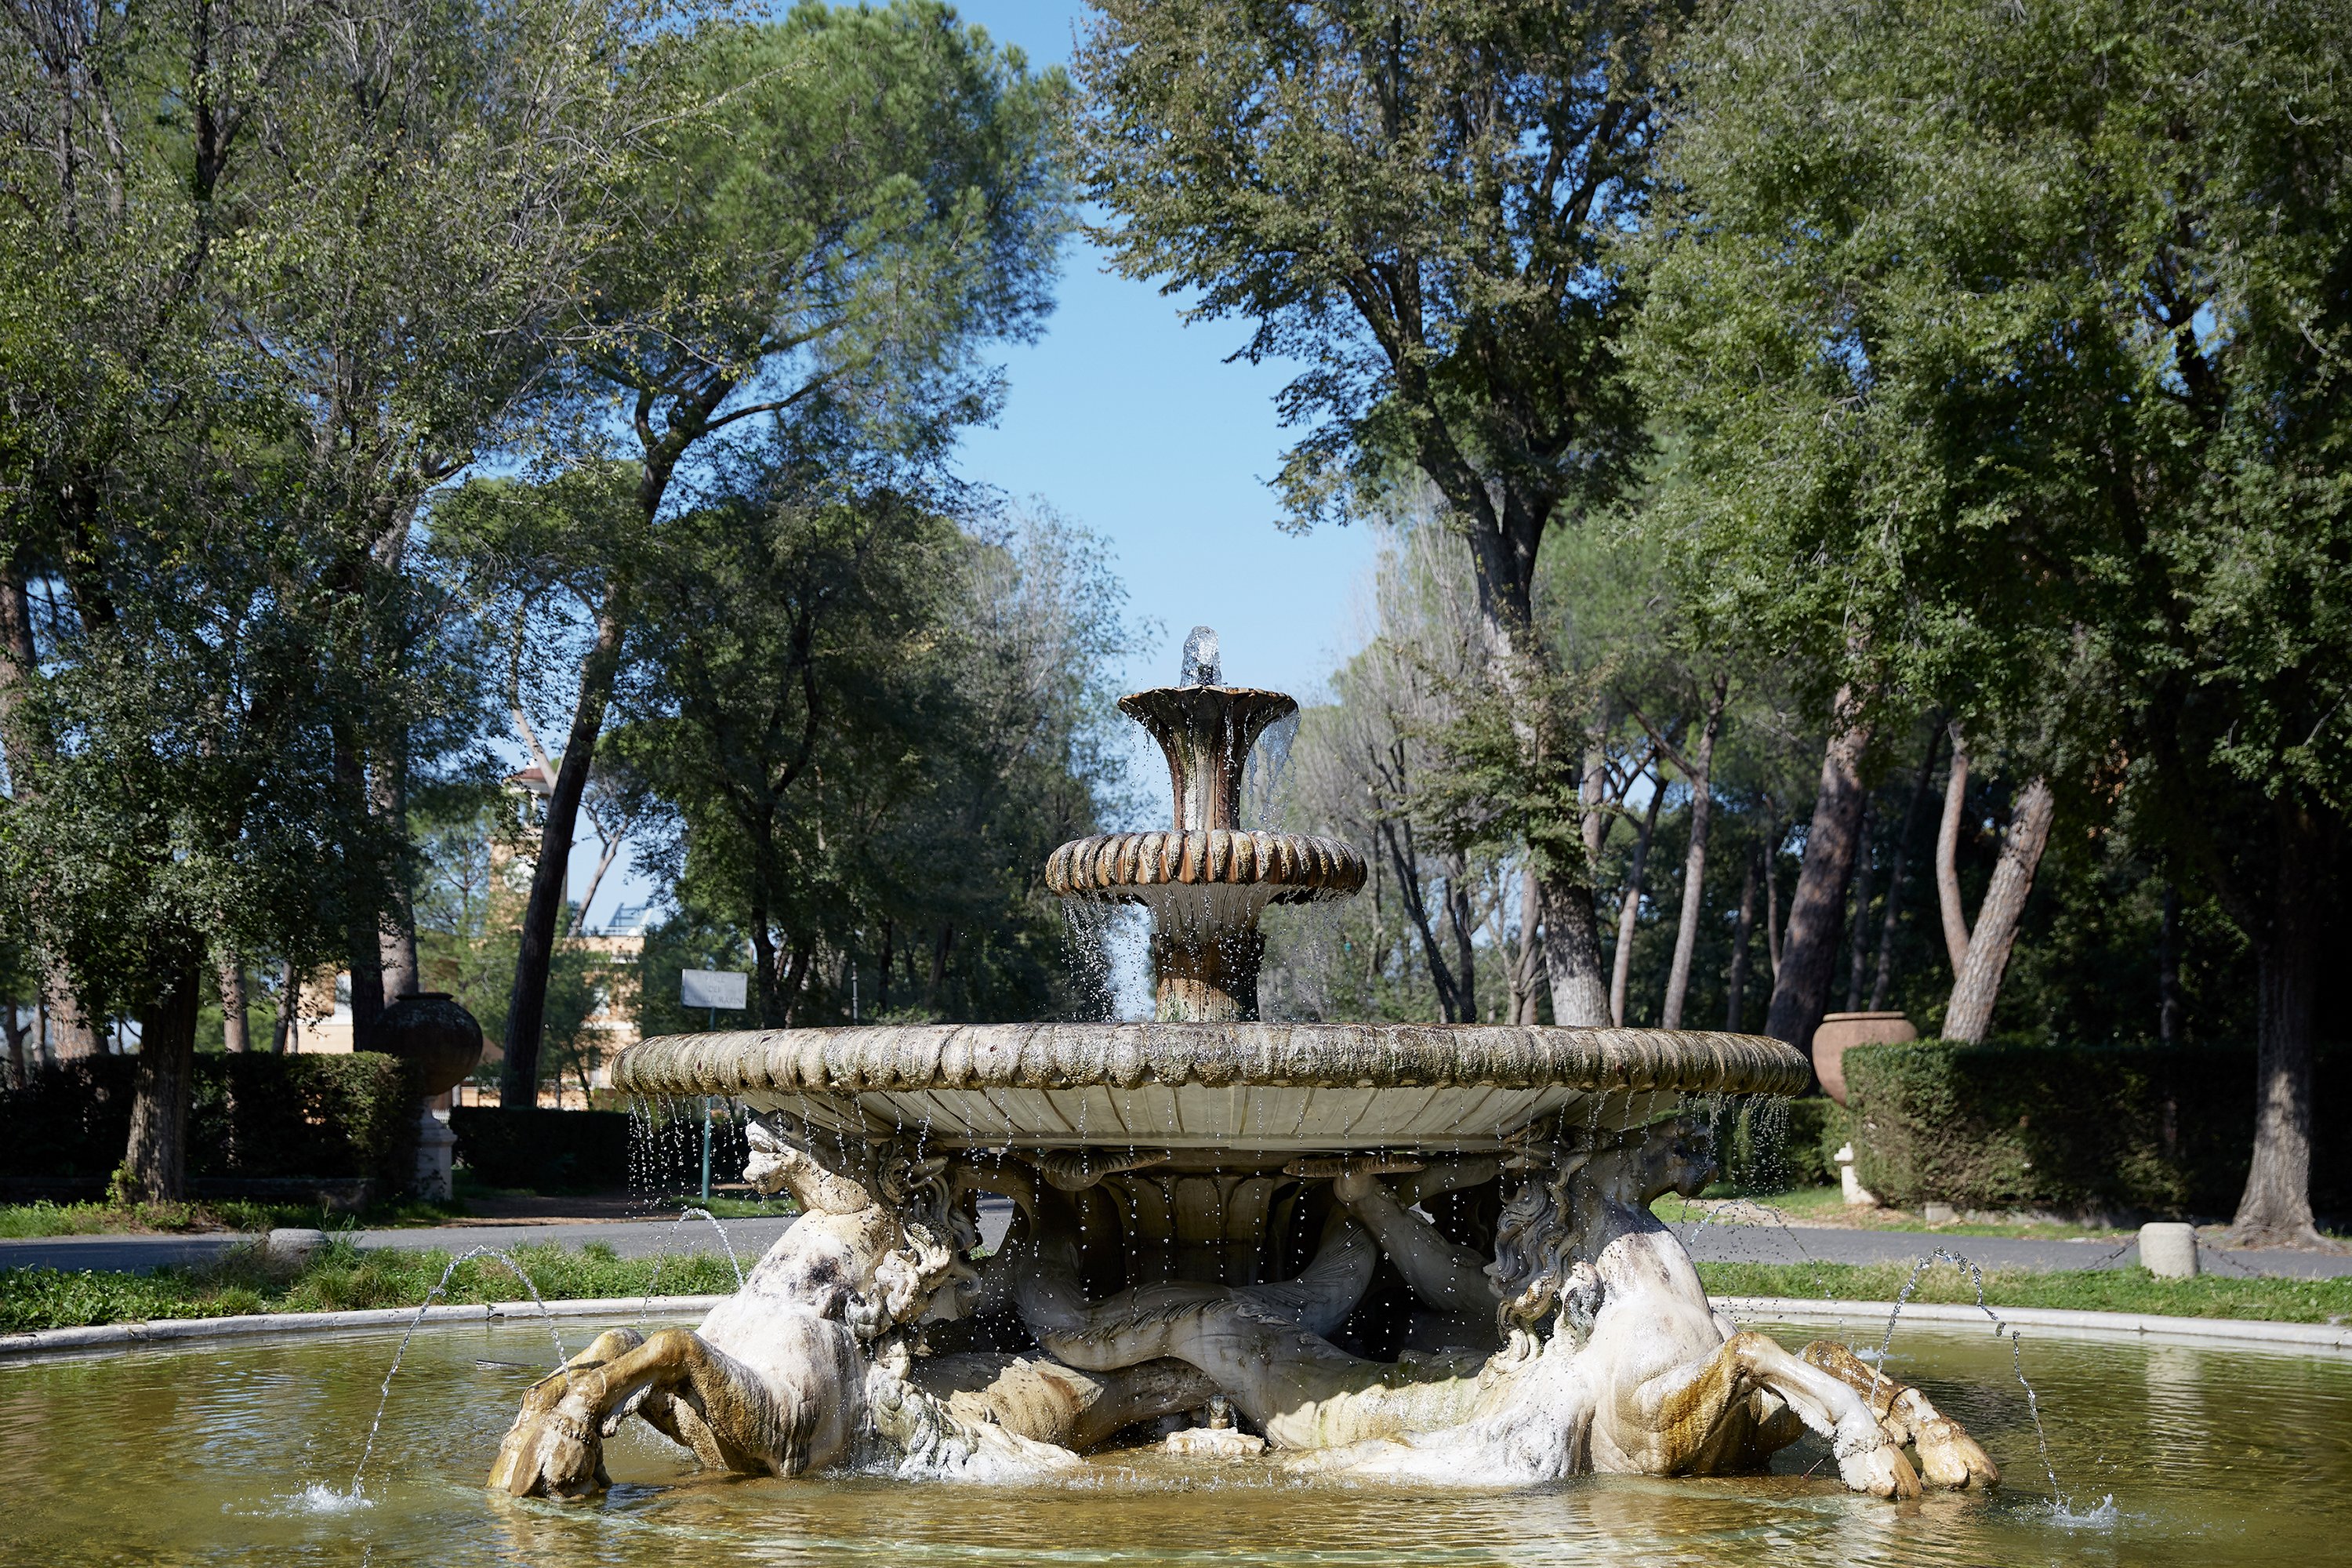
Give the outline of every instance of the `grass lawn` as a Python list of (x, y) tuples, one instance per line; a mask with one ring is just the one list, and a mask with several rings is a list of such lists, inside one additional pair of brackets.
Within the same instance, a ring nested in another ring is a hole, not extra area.
[[(2185, 1280), (2160, 1279), (2136, 1267), (2096, 1270), (1986, 1270), (1984, 1299), (1996, 1307), (2038, 1308), (2294, 1322), (2337, 1323), (2352, 1318), (2352, 1278), (2309, 1279), (2206, 1275)], [(1711, 1295), (1784, 1296), (1795, 1300), (1894, 1300), (1911, 1275), (1911, 1264), (1790, 1265), (1700, 1263), (1697, 1270)], [(1910, 1299), (1915, 1301), (1969, 1304), (1977, 1300), (1973, 1277), (1940, 1263), (1921, 1275)]]
[(1890, 1208), (1858, 1208), (1846, 1206), (1840, 1187), (1830, 1185), (1772, 1193), (1748, 1193), (1719, 1184), (1693, 1202), (1669, 1193), (1653, 1204), (1654, 1214), (1675, 1223), (1704, 1218), (1708, 1211), (1721, 1207), (1725, 1222), (1769, 1223), (1772, 1215), (1796, 1225), (1828, 1225), (1848, 1228), (2042, 1239), (2122, 1239), (2131, 1233), (2118, 1229), (2048, 1221), (1958, 1221), (1931, 1226), (1914, 1212)]
[[(0, 1269), (0, 1332), (142, 1320), (415, 1306), (423, 1303), (454, 1256), (448, 1251), (365, 1250), (336, 1241), (300, 1268), (264, 1258), (258, 1247), (239, 1247), (222, 1259), (196, 1268), (160, 1270), (149, 1276), (35, 1268)], [(571, 1299), (712, 1293), (734, 1289), (734, 1273), (725, 1258), (695, 1252), (661, 1259), (622, 1259), (606, 1244), (592, 1243), (577, 1249), (537, 1244), (516, 1247), (512, 1253), (544, 1300)], [(461, 1264), (439, 1301), (474, 1303), (527, 1299), (530, 1293), (504, 1263), (485, 1257)]]
[(356, 1213), (331, 1213), (317, 1205), (228, 1199), (196, 1202), (124, 1205), (98, 1202), (59, 1204), (44, 1201), (0, 1205), (0, 1238), (16, 1239), (98, 1234), (134, 1234), (268, 1230), (282, 1226), (330, 1229), (352, 1226), (374, 1227), (439, 1225), (467, 1213), (463, 1204), (445, 1205), (408, 1199)]

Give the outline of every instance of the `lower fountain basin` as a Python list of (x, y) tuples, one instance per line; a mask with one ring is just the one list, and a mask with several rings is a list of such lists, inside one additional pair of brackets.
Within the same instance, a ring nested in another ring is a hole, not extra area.
[(614, 1087), (646, 1096), (726, 1096), (852, 1136), (879, 1136), (916, 1128), (936, 1147), (1158, 1147), (1271, 1154), (1369, 1148), (1470, 1152), (1493, 1150), (1541, 1118), (1559, 1114), (1594, 1128), (1628, 1126), (1670, 1112), (1686, 1094), (1794, 1094), (1811, 1079), (1805, 1058), (1779, 1040), (1716, 1032), (1430, 1025), (1066, 1023), (1040, 1025), (919, 1026), (725, 1032), (657, 1037), (627, 1048), (614, 1062)]
[[(2012, 1479), (2000, 1490), (1897, 1507), (1843, 1492), (1818, 1438), (1776, 1455), (1769, 1475), (1716, 1480), (1591, 1478), (1521, 1491), (1297, 1482), (1276, 1459), (1171, 1461), (1147, 1450), (1114, 1450), (1060, 1484), (921, 1487), (869, 1476), (714, 1482), (634, 1420), (607, 1449), (617, 1486), (593, 1506), (520, 1502), (484, 1489), (481, 1478), (526, 1386), (549, 1370), (548, 1325), (510, 1320), (420, 1330), (395, 1384), (371, 1464), (365, 1507), (344, 1500), (399, 1332), (201, 1343), (8, 1364), (0, 1384), (0, 1485), (10, 1503), (0, 1563), (72, 1568), (127, 1563), (508, 1568), (519, 1563), (667, 1568), (682, 1562), (887, 1568), (1041, 1562), (1076, 1565), (1483, 1563), (1751, 1565), (2112, 1562), (2158, 1568), (2210, 1568), (2331, 1562), (2352, 1530), (2352, 1447), (2342, 1437), (2352, 1402), (2352, 1356), (2026, 1337), (2022, 1358), (2042, 1399), (2053, 1463), (2075, 1497), (2076, 1517), (2053, 1514), (2009, 1342), (1980, 1329), (1900, 1328), (1891, 1365), (1971, 1425)], [(1833, 1322), (1787, 1336), (1821, 1332), (1874, 1347), (1879, 1327)], [(603, 1323), (566, 1320), (561, 1332), (575, 1352)]]

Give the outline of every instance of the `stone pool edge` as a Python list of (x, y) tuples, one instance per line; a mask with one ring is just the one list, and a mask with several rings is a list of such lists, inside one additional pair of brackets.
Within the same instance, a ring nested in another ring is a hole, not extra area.
[[(404, 1327), (418, 1315), (415, 1308), (349, 1311), (260, 1314), (80, 1326), (0, 1335), (0, 1360), (59, 1352), (115, 1350), (188, 1340), (272, 1333), (297, 1333)], [(2286, 1350), (2352, 1350), (2352, 1325), (2288, 1323), (2250, 1320), (2194, 1318), (2052, 1309), (1993, 1309), (2007, 1326), (2095, 1337), (2222, 1342)], [(1834, 1301), (1787, 1297), (1727, 1296), (1713, 1299), (1721, 1310), (1738, 1315), (1779, 1321), (1822, 1320), (1885, 1321), (1895, 1310), (1893, 1302)], [(554, 1318), (705, 1313), (727, 1298), (719, 1295), (559, 1300), (545, 1304), (545, 1314)], [(522, 1301), (427, 1307), (421, 1321), (427, 1325), (541, 1316), (539, 1303)], [(1989, 1326), (1983, 1309), (1964, 1305), (1912, 1302), (1902, 1309), (1905, 1321), (1948, 1326)]]
[[(2352, 1350), (2352, 1325), (2297, 1323), (2253, 1320), (2185, 1317), (2074, 1310), (1992, 1307), (1989, 1309), (2006, 1326), (2086, 1337), (2233, 1342), (2250, 1348), (2267, 1346), (2282, 1350)], [(1822, 1320), (1885, 1321), (1895, 1310), (1895, 1302), (1845, 1301), (1778, 1296), (1722, 1296), (1711, 1298), (1718, 1308), (1736, 1316), (1777, 1321)], [(1966, 1327), (1990, 1327), (1986, 1309), (1964, 1304), (1911, 1302), (1902, 1308), (1903, 1322)]]
[[(284, 1332), (293, 1333), (404, 1327), (419, 1318), (417, 1308), (396, 1308), (344, 1311), (268, 1313), (179, 1320), (160, 1320), (52, 1329), (0, 1335), (0, 1359), (68, 1352), (105, 1351), (188, 1340)], [(541, 1305), (529, 1300), (425, 1307), (421, 1323), (489, 1322), (509, 1318), (671, 1315), (707, 1312), (726, 1298), (722, 1294), (558, 1300)]]

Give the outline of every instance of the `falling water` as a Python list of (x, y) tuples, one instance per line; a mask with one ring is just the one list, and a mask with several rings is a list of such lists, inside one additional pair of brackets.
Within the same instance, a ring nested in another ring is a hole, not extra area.
[(445, 1292), (457, 1268), (476, 1258), (489, 1257), (505, 1265), (520, 1279), (549, 1326), (556, 1354), (556, 1368), (561, 1372), (569, 1359), (551, 1313), (530, 1278), (510, 1253), (501, 1248), (480, 1247), (472, 1248), (452, 1259), (408, 1323), (380, 1390), (380, 1396), (359, 1463), (346, 1495), (356, 1502), (361, 1497), (361, 1479), (373, 1449), (393, 1385), (414, 1335), (432, 1304)]
[(681, 1210), (665, 1238), (639, 1309), (638, 1321), (643, 1322), (649, 1313), (651, 1302), (658, 1294), (658, 1281), (667, 1263), (677, 1251), (678, 1227), (698, 1217), (709, 1223), (718, 1235), (733, 1271), (738, 1291), (743, 1288), (744, 1277), (738, 1255), (723, 1225), (709, 1210), (696, 1206), (689, 1206)]
[(1253, 829), (1270, 830), (1278, 826), (1278, 795), (1286, 776), (1289, 760), (1300, 721), (1296, 710), (1271, 723), (1263, 732), (1246, 759), (1243, 794), (1244, 825)]
[(2076, 1513), (2056, 1476), (2040, 1413), (2037, 1394), (2023, 1372), (2021, 1362), (2021, 1332), (2006, 1324), (1985, 1300), (1983, 1268), (1956, 1253), (1940, 1247), (1918, 1261), (1895, 1299), (1874, 1367), (1874, 1402), (1876, 1380), (1889, 1351), (1898, 1319), (1925, 1272), (1938, 1261), (1948, 1262), (1969, 1275), (1976, 1291), (1976, 1305), (1992, 1324), (1995, 1334), (2007, 1337), (2011, 1343), (2013, 1373), (2025, 1393), (2036, 1435), (2038, 1452), (2051, 1488), (2053, 1512), (2068, 1522), (2096, 1522), (2102, 1514), (2112, 1515), (2112, 1496), (2104, 1500), (2099, 1508)]

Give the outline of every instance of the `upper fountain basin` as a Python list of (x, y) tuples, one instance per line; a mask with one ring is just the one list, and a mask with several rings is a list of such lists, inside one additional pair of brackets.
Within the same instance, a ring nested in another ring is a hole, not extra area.
[(1065, 1023), (986, 1026), (935, 1025), (726, 1032), (657, 1037), (625, 1049), (613, 1065), (614, 1086), (643, 1095), (724, 1095), (857, 1137), (886, 1136), (917, 1127), (938, 1147), (1155, 1146), (1279, 1152), (1372, 1149), (1490, 1150), (1539, 1118), (1559, 1111), (1618, 1126), (1669, 1111), (1685, 1093), (1797, 1093), (1810, 1079), (1806, 1058), (1779, 1040), (1715, 1032), (1442, 1025)]
[(1098, 836), (1065, 844), (1049, 858), (1045, 873), (1048, 889), (1062, 897), (1105, 901), (1153, 902), (1148, 889), (1183, 886), (1231, 886), (1266, 889), (1265, 902), (1302, 902), (1351, 896), (1364, 885), (1368, 869), (1360, 853), (1343, 842), (1320, 837), (1214, 828), (1131, 832)]

